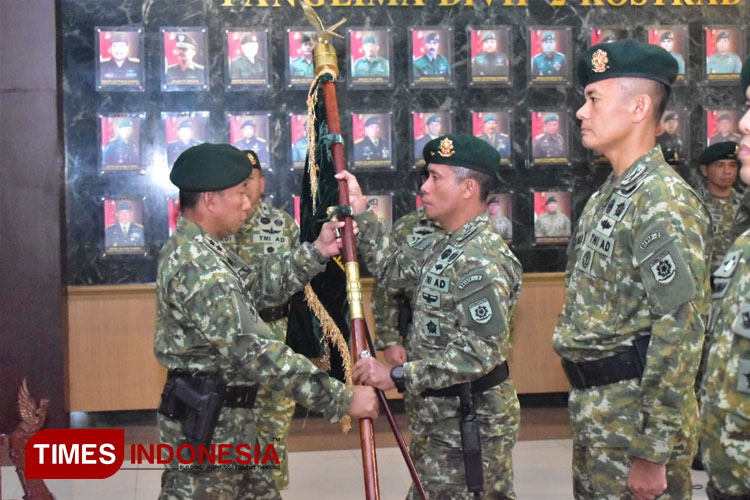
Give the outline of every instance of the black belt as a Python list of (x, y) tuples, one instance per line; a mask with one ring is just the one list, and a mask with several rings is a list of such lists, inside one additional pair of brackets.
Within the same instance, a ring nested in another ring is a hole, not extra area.
[[(509, 367), (507, 361), (504, 361), (487, 374), (474, 381), (470, 382), (471, 388), (471, 394), (480, 393), (492, 388), (504, 382), (509, 376)], [(464, 384), (457, 384), (441, 389), (426, 389), (420, 394), (424, 397), (459, 397), (459, 387)]]
[[(230, 408), (243, 408), (252, 409), (255, 402), (258, 390), (258, 385), (239, 385), (235, 386), (223, 386), (223, 397), (222, 406)], [(203, 376), (214, 377), (211, 375), (200, 372), (192, 372), (179, 369), (173, 369), (168, 371), (168, 379), (179, 377), (183, 378), (189, 383), (191, 377)]]
[(576, 363), (562, 359), (562, 365), (563, 369), (571, 385), (577, 389), (583, 389), (610, 384), (629, 379), (641, 378), (644, 370), (650, 336), (644, 336), (633, 342), (633, 346), (629, 350), (601, 359)]
[(264, 322), (273, 322), (287, 317), (289, 312), (289, 301), (279, 306), (269, 307), (259, 311), (259, 315)]

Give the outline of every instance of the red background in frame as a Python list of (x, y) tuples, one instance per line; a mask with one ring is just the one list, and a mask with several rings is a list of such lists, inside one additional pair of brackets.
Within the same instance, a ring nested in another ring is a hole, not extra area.
[(168, 209), (168, 213), (169, 235), (172, 235), (176, 229), (177, 220), (179, 215), (179, 206), (180, 206), (178, 197), (170, 197), (167, 199)]
[(742, 59), (743, 54), (740, 54), (741, 47), (739, 41), (737, 30), (726, 27), (728, 28), (705, 27), (706, 41), (706, 57), (708, 58), (716, 52), (716, 38), (720, 32), (727, 31), (729, 36), (730, 44), (729, 51), (736, 54)]
[(117, 130), (120, 122), (125, 119), (130, 119), (133, 124), (133, 130), (131, 138), (138, 144), (140, 135), (140, 117), (134, 116), (119, 116), (115, 117), (109, 116), (101, 116), (101, 128), (102, 148), (106, 147), (109, 143), (117, 137)]
[(104, 199), (104, 224), (106, 228), (117, 222), (115, 215), (118, 202), (128, 201), (132, 205), (133, 218), (132, 222), (142, 225), (143, 223), (143, 204), (142, 200), (138, 200), (126, 198), (122, 198), (118, 199)]
[(534, 193), (534, 210), (535, 218), (545, 212), (546, 201), (549, 196), (555, 196), (558, 201), (558, 210), (570, 217), (570, 193), (565, 191), (538, 191)]
[(715, 109), (711, 110), (707, 110), (706, 118), (707, 128), (707, 135), (706, 139), (707, 143), (709, 138), (717, 133), (718, 118), (721, 114), (728, 113), (731, 117), (732, 125), (730, 131), (737, 133), (738, 123), (737, 114), (733, 110), (725, 109)]
[(590, 33), (591, 46), (598, 44), (602, 39), (602, 37), (607, 30), (606, 28), (591, 28)]
[(352, 126), (353, 140), (358, 141), (365, 137), (364, 130), (364, 124), (367, 119), (373, 116), (379, 117), (381, 121), (380, 132), (380, 138), (386, 141), (386, 144), (389, 144), (390, 125), (389, 120), (389, 116), (387, 115), (375, 113), (371, 114), (360, 113), (360, 114), (352, 114)]
[(553, 29), (535, 29), (530, 31), (530, 36), (531, 58), (542, 52), (542, 35), (548, 31), (555, 33), (556, 46), (555, 51), (561, 53), (566, 54), (567, 50), (567, 41), (565, 31)]
[(491, 110), (488, 111), (472, 112), (472, 135), (477, 136), (484, 134), (484, 118), (486, 114), (494, 114), (497, 120), (498, 126), (498, 132), (501, 133), (508, 134), (507, 127), (507, 112)]
[(675, 26), (671, 27), (665, 27), (657, 29), (649, 29), (648, 34), (648, 44), (660, 46), (660, 36), (666, 31), (671, 31), (674, 36), (674, 40), (673, 51), (682, 55), (684, 50), (683, 45), (684, 39), (685, 41), (686, 28), (682, 26)]
[(177, 131), (179, 124), (186, 119), (191, 120), (193, 133), (192, 138), (198, 141), (203, 142), (205, 139), (206, 126), (209, 118), (209, 112), (200, 112), (201, 114), (196, 113), (191, 116), (167, 116), (165, 124), (166, 140), (169, 143), (178, 140)]
[(265, 52), (266, 48), (266, 33), (262, 31), (245, 30), (247, 31), (231, 31), (227, 32), (227, 53), (230, 60), (231, 60), (242, 55), (241, 44), (241, 40), (245, 34), (254, 34), (258, 36), (259, 43), (258, 56), (265, 58), (266, 56)]
[(486, 32), (490, 32), (494, 33), (497, 41), (497, 51), (503, 53), (506, 51), (504, 38), (501, 30), (495, 30), (471, 29), (471, 57), (472, 59), (482, 52), (482, 44), (481, 37)]
[(532, 132), (531, 136), (532, 140), (539, 135), (543, 133), (543, 116), (549, 112), (532, 112)]
[(446, 56), (446, 42), (444, 38), (445, 36), (449, 36), (446, 31), (436, 29), (434, 30), (427, 29), (425, 30), (412, 30), (412, 51), (413, 61), (424, 55), (426, 51), (424, 41), (425, 36), (429, 33), (434, 32), (439, 35), (439, 39), (438, 54), (441, 55)]
[(298, 227), (300, 225), (301, 213), (301, 207), (300, 209), (301, 201), (301, 196), (297, 195), (293, 195), (294, 215), (295, 222), (296, 222)]
[(289, 45), (289, 59), (290, 61), (302, 55), (301, 48), (301, 39), (304, 34), (309, 34), (314, 40), (314, 32), (310, 31), (289, 31), (288, 35)]
[(188, 34), (193, 37), (198, 45), (193, 61), (204, 66), (203, 59), (203, 51), (205, 44), (205, 34), (200, 31), (164, 31), (164, 56), (166, 59), (166, 66), (174, 65), (179, 63), (176, 53), (176, 35), (180, 33)]
[(111, 51), (111, 37), (113, 33), (122, 33), (127, 35), (128, 39), (129, 52), (128, 55), (129, 58), (139, 58), (139, 45), (138, 34), (137, 32), (105, 31), (99, 31), (99, 52), (100, 62), (112, 57)]
[(230, 143), (233, 144), (242, 138), (241, 126), (244, 121), (251, 118), (255, 123), (255, 136), (265, 140), (268, 142), (268, 133), (269, 129), (268, 124), (268, 117), (264, 114), (247, 114), (242, 113), (238, 114), (230, 114)]
[(305, 123), (306, 125), (307, 115), (305, 114), (291, 114), (291, 145), (295, 144), (301, 137), (306, 136), (307, 133)]

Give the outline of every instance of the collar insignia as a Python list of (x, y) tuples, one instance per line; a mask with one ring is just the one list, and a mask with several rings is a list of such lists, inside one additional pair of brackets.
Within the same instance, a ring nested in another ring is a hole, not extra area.
[(453, 141), (446, 137), (441, 140), (440, 145), (440, 150), (437, 152), (443, 157), (448, 157), (452, 156), (455, 152), (453, 149)]
[(593, 71), (596, 73), (602, 73), (608, 69), (609, 69), (608, 63), (609, 61), (607, 53), (603, 49), (599, 49), (593, 53), (591, 61)]

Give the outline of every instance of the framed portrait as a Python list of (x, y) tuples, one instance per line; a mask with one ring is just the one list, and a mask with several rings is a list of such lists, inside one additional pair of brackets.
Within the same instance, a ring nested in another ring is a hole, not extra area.
[(171, 236), (175, 232), (178, 219), (180, 211), (180, 204), (178, 195), (167, 196), (166, 202), (167, 200), (168, 227), (168, 235)]
[(621, 40), (629, 37), (629, 30), (625, 28), (613, 26), (600, 26), (590, 28), (590, 46), (596, 45), (600, 43), (609, 43)]
[(471, 110), (472, 126), (472, 134), (488, 143), (492, 146), (500, 153), (501, 159), (501, 165), (509, 166), (510, 164), (512, 145), (510, 133), (511, 129), (511, 111), (508, 109), (496, 109), (492, 110)]
[(226, 43), (225, 72), (226, 90), (248, 90), (266, 88), (270, 88), (268, 29), (237, 29), (225, 29)]
[(538, 190), (532, 189), (534, 208), (534, 227), (533, 240), (534, 244), (565, 244), (569, 241), (571, 234), (571, 215), (572, 203), (570, 190), (557, 188), (546, 190)]
[(501, 192), (491, 193), (487, 199), (487, 204), (490, 222), (492, 229), (498, 234), (507, 242), (511, 242), (513, 237), (513, 227), (512, 222), (513, 218), (512, 205), (512, 190), (505, 192)]
[(677, 161), (683, 162), (687, 160), (689, 143), (689, 127), (688, 114), (685, 109), (671, 108), (667, 108), (660, 119), (659, 133), (656, 137), (656, 143), (659, 144), (665, 157), (669, 151), (674, 152), (672, 156)]
[(210, 112), (206, 111), (197, 111), (193, 112), (162, 112), (161, 115), (165, 133), (165, 138), (167, 157), (167, 163), (170, 169), (179, 155), (188, 148), (201, 144), (207, 140), (207, 130), (210, 116)]
[(350, 155), (350, 162), (353, 167), (360, 168), (394, 168), (393, 163), (394, 154), (391, 137), (392, 131), (392, 117), (390, 112), (384, 113), (352, 113), (352, 120), (353, 154)]
[(104, 222), (103, 229), (103, 252), (104, 256), (119, 255), (143, 255), (146, 251), (145, 229), (143, 224), (144, 218), (144, 198), (106, 197), (103, 200)]
[(550, 27), (538, 26), (529, 28), (529, 46), (530, 76), (529, 80), (532, 85), (551, 85), (556, 86), (570, 84), (572, 50), (571, 27), (554, 26)]
[(538, 110), (531, 112), (531, 128), (532, 146), (531, 161), (534, 165), (557, 164), (569, 164), (568, 115), (566, 110)]
[(735, 83), (739, 81), (745, 50), (745, 29), (738, 26), (708, 26), (704, 28), (705, 44), (705, 55), (706, 61), (705, 72), (707, 82), (719, 84), (728, 83)]
[(309, 87), (315, 76), (315, 67), (313, 59), (313, 50), (315, 43), (315, 32), (310, 30), (296, 29), (287, 29), (287, 74), (288, 76), (287, 83), (289, 87), (305, 88)]
[(717, 109), (706, 109), (705, 125), (706, 123), (706, 136), (705, 145), (710, 146), (722, 142), (731, 141), (739, 143), (743, 136), (739, 133), (738, 124), (742, 115), (739, 111), (732, 109), (727, 109), (723, 108)]
[(197, 91), (208, 90), (208, 53), (207, 28), (201, 27), (182, 28), (178, 27), (162, 27), (161, 31), (162, 35), (164, 64), (162, 74), (162, 91)]
[(138, 113), (98, 114), (100, 138), (100, 172), (121, 171), (139, 171), (143, 174), (142, 165), (142, 152), (141, 129), (145, 119), (145, 112)]
[(412, 111), (412, 156), (415, 165), (422, 166), (425, 164), (422, 153), (425, 145), (431, 140), (445, 134), (452, 133), (453, 129), (452, 124), (452, 113), (445, 111), (424, 112), (420, 111)]
[(307, 126), (308, 116), (306, 112), (304, 113), (293, 113), (289, 115), (290, 136), (291, 140), (289, 144), (292, 169), (299, 169), (304, 168), (308, 149)]
[(393, 74), (391, 46), (391, 29), (381, 29), (377, 30), (364, 28), (354, 28), (349, 30), (347, 38), (349, 58), (349, 88), (393, 88)]
[(225, 115), (229, 129), (230, 143), (235, 147), (241, 150), (251, 150), (255, 152), (260, 162), (262, 168), (267, 171), (272, 171), (273, 168), (271, 156), (269, 152), (269, 145), (271, 142), (269, 122), (270, 121), (271, 112), (241, 112), (235, 113), (227, 112)]
[(410, 77), (410, 83), (412, 87), (454, 87), (453, 48), (453, 28), (442, 27), (418, 27), (410, 28), (410, 67), (409, 71)]
[(375, 213), (380, 220), (384, 223), (387, 232), (390, 232), (393, 223), (392, 206), (392, 201), (393, 193), (387, 194), (373, 194), (367, 195), (367, 202), (366, 209)]
[(688, 30), (688, 26), (684, 25), (675, 25), (673, 26), (652, 26), (648, 27), (648, 43), (654, 45), (659, 45), (670, 53), (678, 65), (678, 75), (675, 84), (684, 84), (686, 81), (686, 62), (689, 56), (688, 51), (689, 45)]
[(467, 27), (471, 54), (471, 69), (469, 75), (469, 85), (483, 86), (500, 85), (511, 85), (510, 60), (508, 54), (512, 54), (510, 27), (506, 26), (496, 26), (479, 28)]
[(144, 46), (143, 35), (144, 31), (142, 27), (118, 28), (96, 27), (95, 49), (97, 54), (96, 77), (96, 88), (100, 91), (144, 91)]

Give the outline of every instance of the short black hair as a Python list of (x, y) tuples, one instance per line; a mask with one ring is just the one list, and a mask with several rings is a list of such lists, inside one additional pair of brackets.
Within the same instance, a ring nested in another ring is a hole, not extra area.
[(188, 209), (193, 208), (196, 206), (202, 192), (197, 192), (180, 190), (179, 192), (180, 210)]
[(475, 180), (480, 186), (480, 200), (487, 200), (491, 190), (496, 181), (492, 175), (481, 171), (458, 166), (451, 166), (455, 174), (456, 180), (460, 182), (467, 179)]

